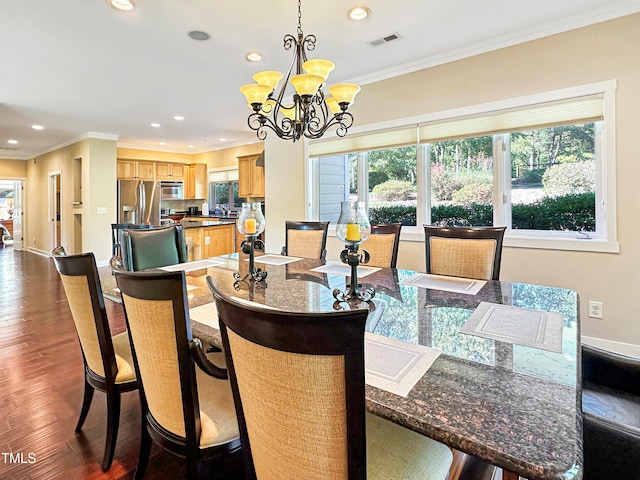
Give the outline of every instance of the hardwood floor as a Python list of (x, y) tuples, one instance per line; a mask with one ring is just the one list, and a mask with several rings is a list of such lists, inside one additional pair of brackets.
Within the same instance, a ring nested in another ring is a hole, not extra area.
[[(138, 392), (123, 393), (119, 433), (112, 468), (104, 474), (100, 467), (104, 450), (106, 415), (105, 395), (97, 391), (82, 432), (78, 435), (74, 431), (82, 400), (83, 368), (81, 353), (63, 288), (51, 259), (30, 252), (15, 251), (10, 247), (0, 247), (0, 479), (66, 479), (133, 479), (138, 456), (140, 413)], [(186, 472), (183, 461), (154, 445), (145, 479), (183, 479)], [(237, 458), (228, 463), (203, 466), (202, 478), (239, 479)], [(113, 334), (125, 331), (122, 306), (106, 300), (107, 307)], [(465, 470), (465, 456), (456, 451), (451, 479), (470, 478), (462, 474)]]

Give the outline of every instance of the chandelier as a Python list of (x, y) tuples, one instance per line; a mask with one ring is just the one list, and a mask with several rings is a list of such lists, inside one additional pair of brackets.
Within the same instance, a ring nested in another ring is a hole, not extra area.
[[(353, 116), (347, 110), (360, 89), (358, 85), (346, 83), (334, 85), (328, 88), (329, 96), (325, 96), (323, 89), (328, 76), (335, 66), (331, 61), (322, 59), (308, 60), (305, 52), (315, 49), (316, 36), (312, 34), (304, 36), (301, 26), (301, 0), (298, 0), (298, 14), (297, 37), (291, 34), (284, 35), (284, 50), (295, 48), (295, 52), (284, 82), (276, 94), (276, 90), (284, 74), (276, 71), (265, 71), (257, 73), (252, 77), (255, 83), (242, 86), (240, 90), (245, 96), (252, 113), (248, 116), (248, 124), (261, 141), (267, 137), (267, 128), (273, 130), (280, 138), (296, 141), (303, 135), (310, 139), (320, 138), (328, 129), (335, 126), (337, 135), (343, 137), (353, 123)], [(292, 101), (290, 95), (285, 97), (289, 81), (295, 90)]]

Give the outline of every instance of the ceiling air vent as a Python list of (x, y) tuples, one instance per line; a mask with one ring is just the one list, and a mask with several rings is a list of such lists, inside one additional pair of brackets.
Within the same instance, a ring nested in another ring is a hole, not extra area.
[(13, 151), (17, 150), (19, 148), (15, 147), (6, 147), (0, 146), (0, 150)]
[(397, 32), (395, 32), (388, 35), (372, 41), (367, 43), (369, 45), (373, 47), (374, 47), (402, 38), (402, 36)]

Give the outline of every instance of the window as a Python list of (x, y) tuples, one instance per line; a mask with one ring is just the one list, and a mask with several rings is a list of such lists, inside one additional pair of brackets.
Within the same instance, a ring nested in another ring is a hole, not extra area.
[(502, 102), (473, 108), (473, 114), (441, 114), (442, 118), (424, 121), (411, 125), (311, 143), (309, 147), (317, 192), (315, 210), (320, 220), (337, 221), (340, 201), (357, 199), (366, 203), (372, 223), (402, 222), (405, 226), (403, 238), (422, 239), (422, 224), (461, 226), (504, 225), (508, 227), (504, 245), (602, 251), (619, 251), (615, 236), (615, 196), (613, 189), (615, 175), (613, 103), (615, 81)]
[(226, 211), (235, 210), (240, 210), (245, 199), (238, 196), (238, 169), (220, 169), (209, 173), (209, 204), (211, 210), (218, 208)]

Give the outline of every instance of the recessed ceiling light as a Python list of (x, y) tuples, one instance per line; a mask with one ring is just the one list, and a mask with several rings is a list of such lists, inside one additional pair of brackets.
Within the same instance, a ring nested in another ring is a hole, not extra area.
[(175, 115), (173, 118), (178, 121), (180, 121), (184, 120), (184, 116), (179, 115)]
[(159, 145), (166, 145), (166, 142), (159, 142)]
[(33, 126), (32, 124), (32, 129), (37, 130), (44, 130), (44, 126), (38, 124), (34, 124)]
[(188, 145), (188, 148), (195, 148), (194, 145)]
[(209, 39), (210, 35), (207, 33), (203, 31), (194, 31), (196, 30), (188, 32), (188, 35), (191, 39), (199, 41), (204, 41)]
[(159, 128), (161, 125), (158, 123), (151, 123), (150, 126), (154, 128)]
[(218, 139), (220, 142), (224, 142), (228, 140), (225, 138), (220, 138)]
[(366, 19), (371, 13), (370, 9), (366, 7), (353, 7), (347, 12), (349, 17), (353, 20), (357, 20), (358, 21)]
[(7, 142), (7, 143), (12, 144), (18, 144), (19, 142), (17, 140), (13, 139), (9, 139)]
[(262, 60), (262, 55), (257, 52), (249, 52), (246, 56), (246, 58), (248, 61), (255, 62)]
[(115, 8), (119, 10), (125, 11), (129, 11), (133, 9), (135, 5), (134, 4), (133, 0), (107, 0), (107, 4), (108, 3)]

